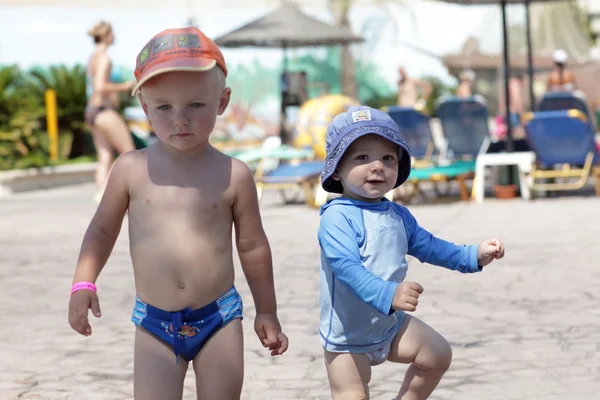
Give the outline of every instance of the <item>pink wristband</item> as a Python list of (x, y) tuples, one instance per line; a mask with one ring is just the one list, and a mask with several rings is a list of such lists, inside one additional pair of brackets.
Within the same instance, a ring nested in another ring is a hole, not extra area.
[(78, 282), (73, 285), (71, 291), (71, 295), (77, 291), (82, 290), (91, 290), (94, 292), (98, 291), (97, 290), (96, 286), (94, 283), (90, 282)]

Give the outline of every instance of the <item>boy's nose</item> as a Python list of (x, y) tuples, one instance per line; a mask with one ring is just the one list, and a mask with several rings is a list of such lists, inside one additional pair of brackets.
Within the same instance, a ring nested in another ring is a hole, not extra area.
[(174, 125), (177, 127), (185, 127), (189, 125), (189, 120), (186, 116), (182, 114), (177, 114), (174, 120)]
[(375, 160), (377, 161), (372, 162), (370, 166), (372, 172), (379, 172), (383, 170), (383, 163), (379, 160)]

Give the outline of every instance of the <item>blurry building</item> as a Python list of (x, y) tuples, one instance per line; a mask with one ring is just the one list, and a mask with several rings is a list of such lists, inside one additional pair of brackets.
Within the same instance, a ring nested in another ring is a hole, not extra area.
[[(599, 98), (600, 84), (597, 79), (599, 64), (590, 57), (593, 43), (586, 31), (583, 19), (574, 4), (567, 2), (550, 3), (531, 4), (531, 23), (534, 76), (534, 93), (537, 97), (545, 91), (546, 74), (553, 66), (551, 56), (553, 51), (559, 48), (566, 50), (569, 55), (568, 66), (575, 74), (578, 87), (583, 90), (592, 106)], [(486, 21), (482, 32), (467, 39), (459, 53), (446, 55), (442, 60), (451, 75), (458, 77), (461, 71), (468, 68), (474, 71), (477, 77), (475, 87), (477, 92), (485, 97), (492, 113), (499, 112), (498, 107), (502, 108), (503, 66), (502, 47), (492, 50), (482, 50), (480, 44), (486, 34), (500, 37), (502, 30), (499, 10)], [(521, 25), (512, 25), (509, 32), (511, 72), (523, 75), (523, 81), (525, 101), (528, 107), (527, 49), (525, 28)]]

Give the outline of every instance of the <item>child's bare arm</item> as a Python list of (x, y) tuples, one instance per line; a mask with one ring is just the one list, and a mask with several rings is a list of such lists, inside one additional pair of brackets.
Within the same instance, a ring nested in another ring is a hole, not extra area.
[[(135, 160), (133, 155), (129, 153), (121, 156), (115, 164), (111, 172), (103, 198), (85, 234), (73, 280), (73, 283), (82, 282), (90, 282), (95, 283), (113, 248), (120, 231), (125, 212), (129, 203), (128, 173), (132, 167)], [(83, 335), (89, 336), (92, 332), (88, 319), (88, 309), (92, 309), (93, 314), (97, 317), (101, 316), (98, 297), (94, 291), (88, 290), (79, 290), (71, 295), (69, 306), (69, 323), (74, 330)]]
[(263, 346), (269, 348), (272, 356), (281, 355), (288, 349), (288, 338), (282, 333), (280, 324), (277, 317), (277, 306), (274, 287), (272, 261), (270, 246), (262, 225), (259, 208), (255, 182), (251, 172), (245, 164), (238, 160), (232, 160), (232, 174), (236, 195), (233, 207), (233, 217), (236, 235), (236, 243), (242, 267), (252, 293), (256, 309), (255, 330)]
[(258, 202), (255, 182), (251, 172), (245, 164), (237, 160), (233, 160), (233, 170), (236, 194), (233, 210), (236, 238), (236, 243), (242, 267), (254, 299), (257, 313), (276, 313), (277, 309), (274, 287), (271, 252), (269, 242), (263, 229)]
[(135, 155), (130, 153), (121, 155), (112, 168), (103, 197), (94, 216), (91, 221), (85, 234), (82, 244), (73, 281), (73, 283), (83, 281), (95, 282), (99, 274), (109, 257), (120, 232), (124, 216), (128, 206), (129, 200), (128, 174), (133, 166)]

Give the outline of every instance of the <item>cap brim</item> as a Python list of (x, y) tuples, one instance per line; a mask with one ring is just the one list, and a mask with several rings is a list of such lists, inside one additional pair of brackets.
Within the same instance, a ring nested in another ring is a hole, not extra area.
[(217, 64), (216, 60), (207, 58), (201, 58), (198, 57), (194, 58), (183, 58), (164, 61), (148, 69), (141, 80), (136, 85), (132, 91), (132, 96), (136, 96), (139, 92), (140, 88), (149, 80), (158, 75), (168, 72), (182, 71), (199, 72), (207, 71), (213, 69)]

